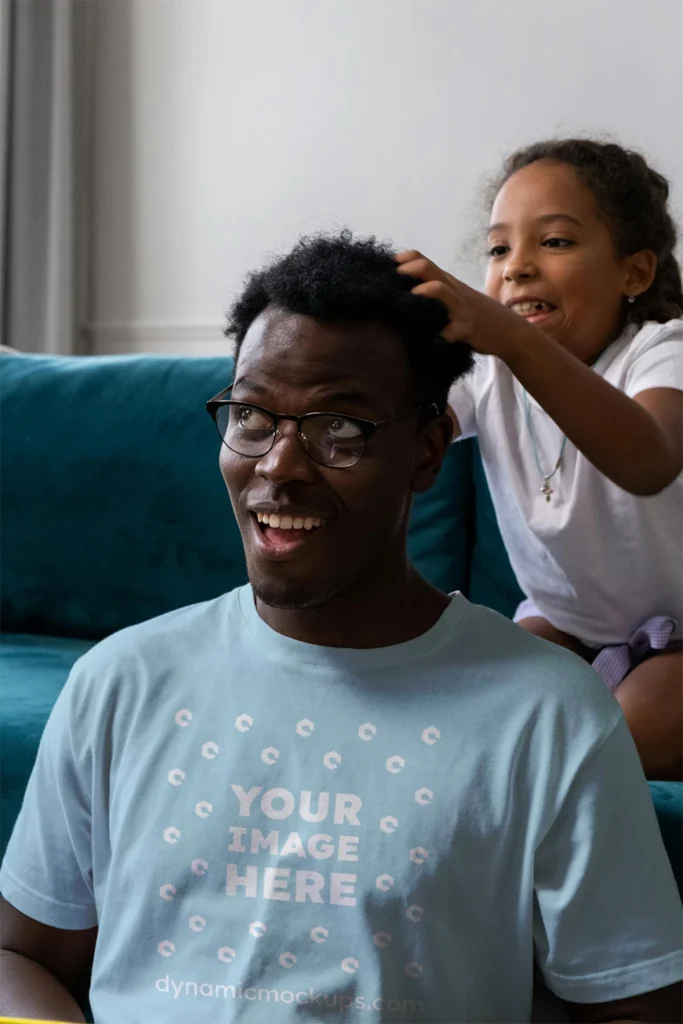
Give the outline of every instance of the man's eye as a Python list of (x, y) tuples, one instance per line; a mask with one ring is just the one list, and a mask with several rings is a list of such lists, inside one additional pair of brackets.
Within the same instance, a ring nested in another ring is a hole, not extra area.
[(259, 410), (248, 407), (240, 407), (237, 411), (237, 419), (238, 425), (242, 428), (252, 430), (267, 430), (272, 428), (272, 422), (269, 417)]
[(326, 432), (336, 440), (351, 440), (359, 438), (362, 434), (357, 425), (352, 421), (340, 418), (337, 418), (330, 421)]

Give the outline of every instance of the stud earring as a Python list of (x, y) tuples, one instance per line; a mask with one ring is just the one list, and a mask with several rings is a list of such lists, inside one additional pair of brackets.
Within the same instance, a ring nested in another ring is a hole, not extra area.
[(629, 304), (633, 304), (635, 301), (635, 297), (634, 295), (631, 295), (627, 296), (627, 301)]

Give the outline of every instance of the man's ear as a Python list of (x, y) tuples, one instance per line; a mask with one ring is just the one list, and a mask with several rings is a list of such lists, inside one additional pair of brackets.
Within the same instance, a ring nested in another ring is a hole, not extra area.
[(423, 493), (429, 490), (435, 482), (447, 451), (453, 438), (454, 428), (452, 419), (445, 413), (433, 418), (422, 429), (418, 438), (415, 467), (411, 485), (414, 493)]

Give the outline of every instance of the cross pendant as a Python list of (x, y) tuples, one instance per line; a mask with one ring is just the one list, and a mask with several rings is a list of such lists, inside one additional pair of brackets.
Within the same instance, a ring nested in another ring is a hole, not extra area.
[(545, 497), (547, 503), (551, 502), (551, 495), (554, 493), (548, 478), (546, 478), (543, 487), (541, 488), (541, 492)]

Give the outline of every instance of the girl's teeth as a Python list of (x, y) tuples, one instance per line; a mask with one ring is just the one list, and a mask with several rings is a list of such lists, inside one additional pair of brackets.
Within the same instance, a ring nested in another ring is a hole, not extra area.
[(293, 529), (298, 530), (303, 528), (304, 524), (304, 519), (300, 517), (295, 517), (293, 520)]
[(292, 528), (293, 520), (291, 516), (282, 516), (280, 519), (279, 528), (285, 530), (291, 530)]
[(305, 519), (303, 525), (305, 530), (310, 531), (315, 524), (314, 520), (310, 517)]
[(526, 316), (539, 313), (546, 313), (551, 311), (551, 307), (547, 304), (543, 302), (519, 302), (521, 303), (516, 303), (511, 307), (514, 311), (523, 316)]
[(280, 528), (280, 516), (277, 514), (273, 514), (268, 517), (268, 524), (273, 528)]

